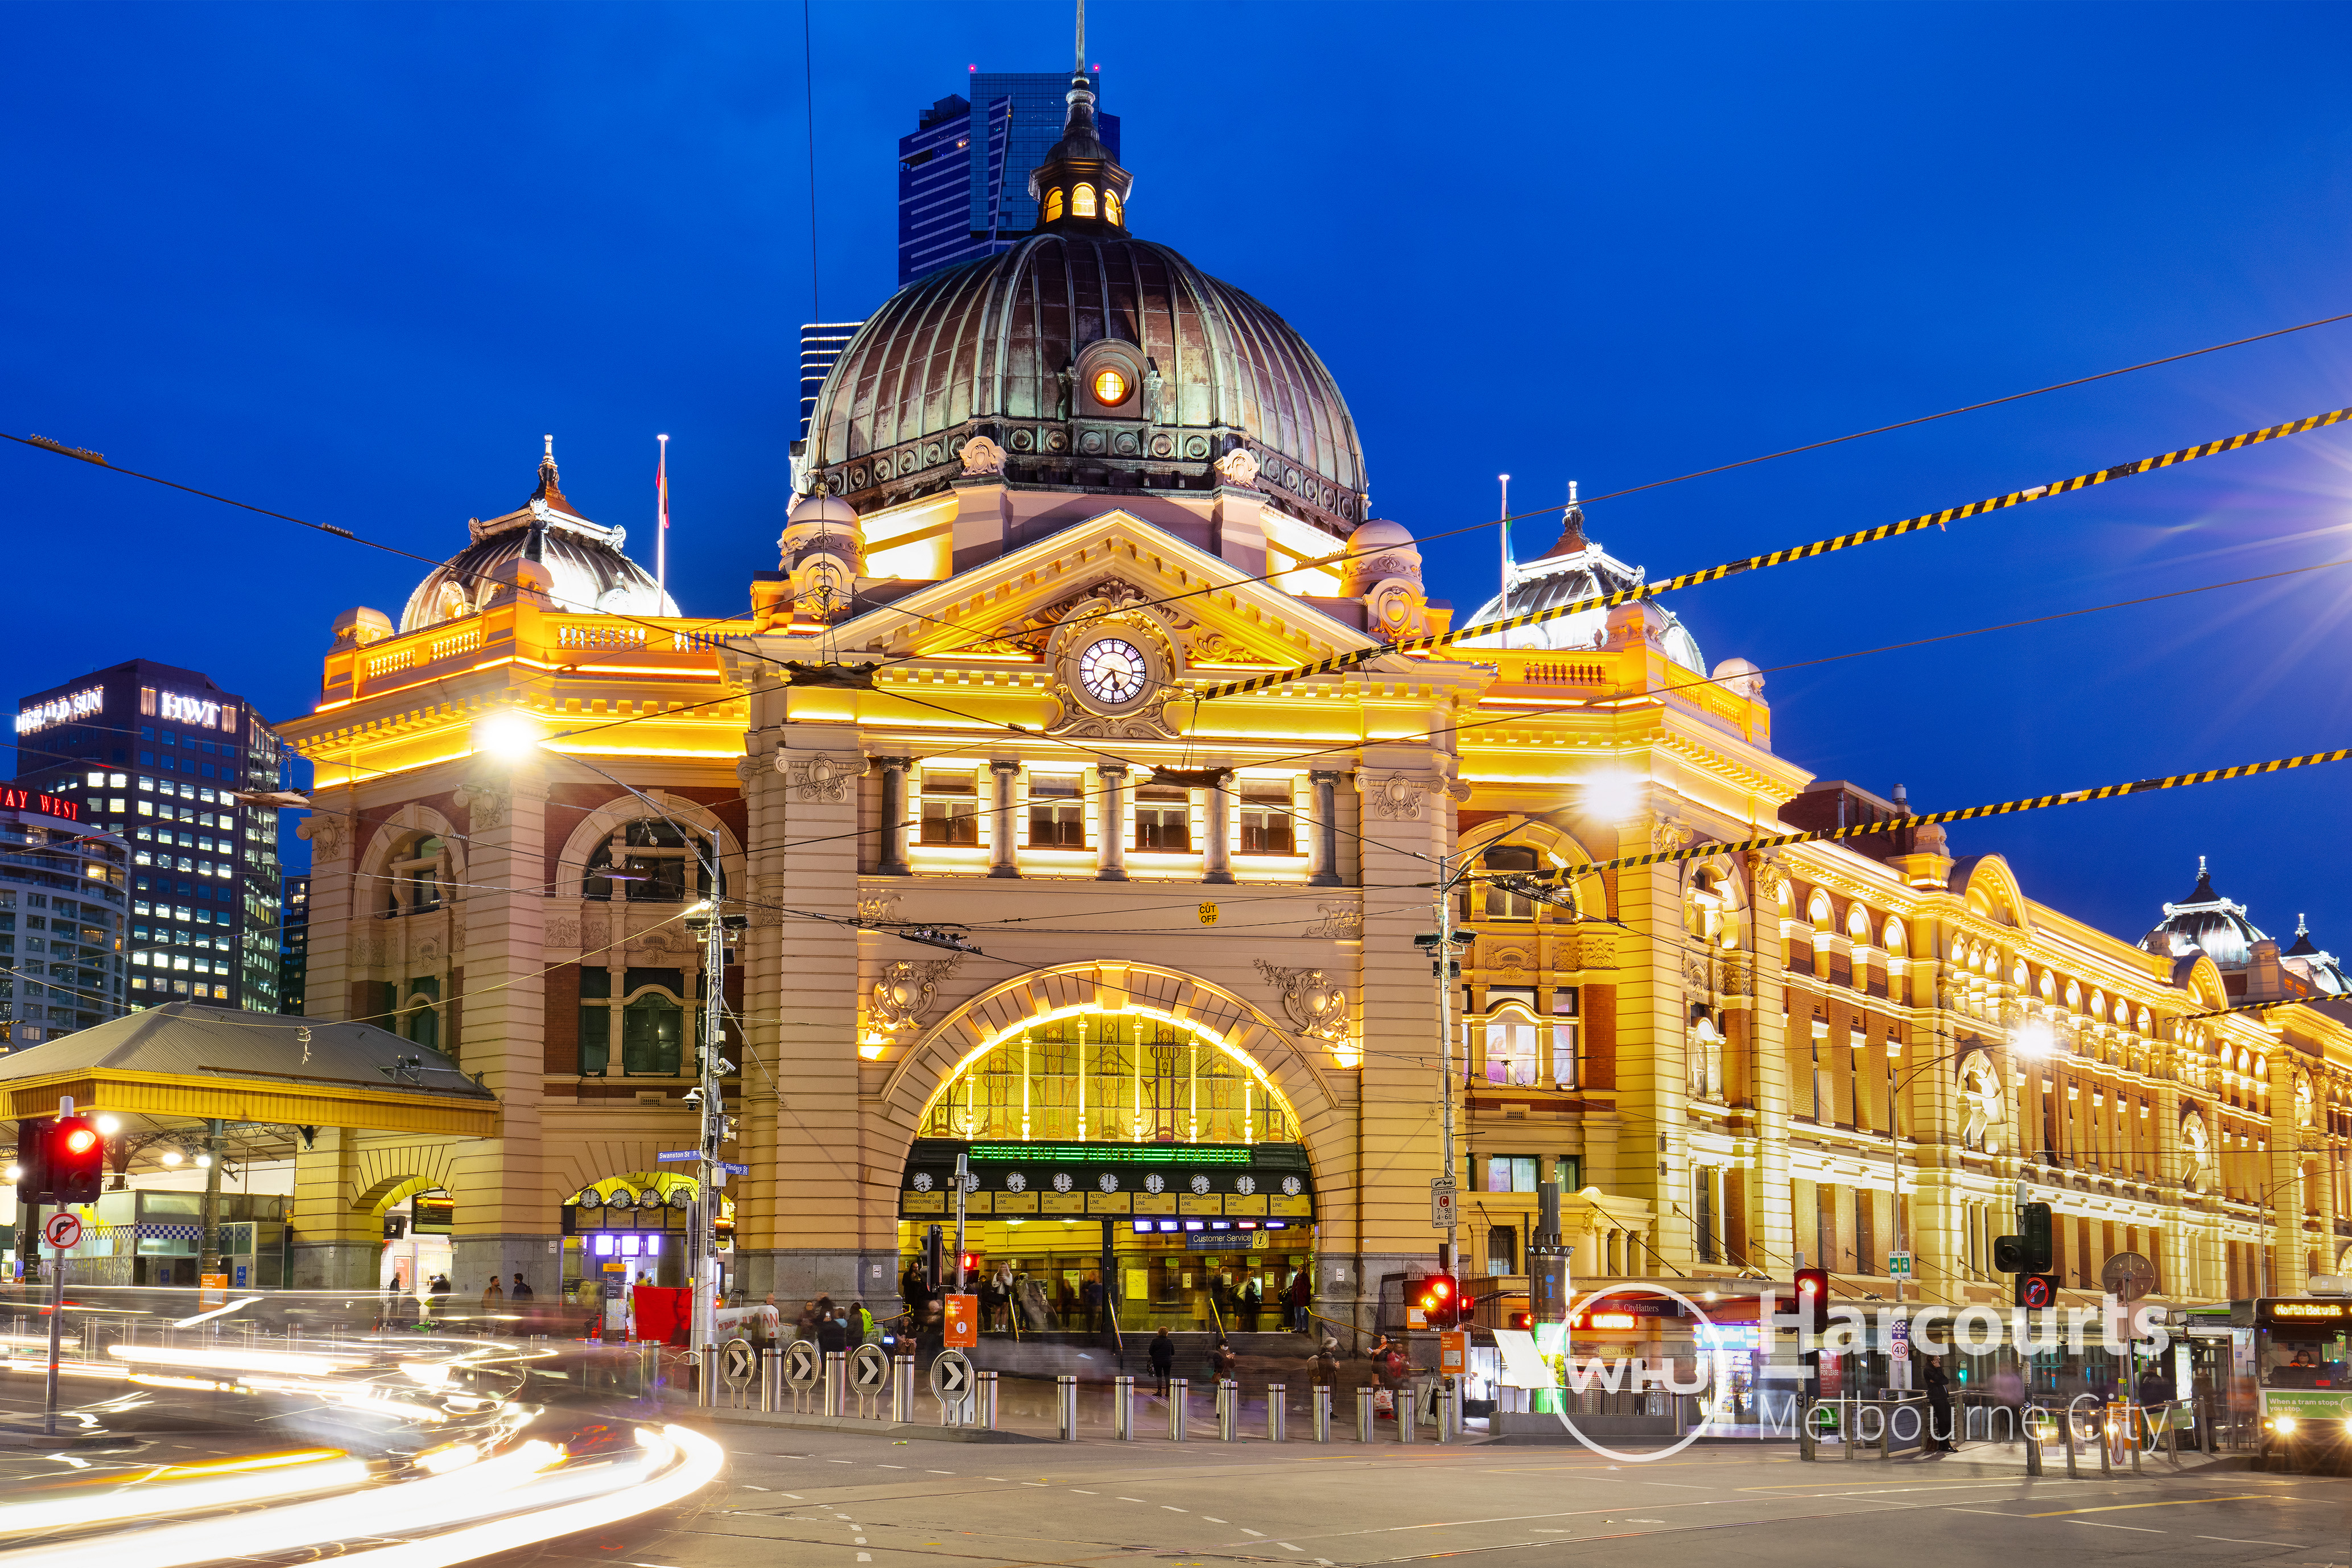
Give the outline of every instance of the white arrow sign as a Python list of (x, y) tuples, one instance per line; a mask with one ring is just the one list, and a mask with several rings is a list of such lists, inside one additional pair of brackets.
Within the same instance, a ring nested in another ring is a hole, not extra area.
[(861, 1344), (852, 1354), (850, 1361), (850, 1379), (853, 1387), (861, 1394), (868, 1394), (880, 1390), (887, 1381), (889, 1371), (888, 1357), (879, 1345)]
[(960, 1400), (969, 1390), (972, 1382), (972, 1368), (967, 1358), (959, 1351), (948, 1350), (940, 1352), (934, 1360), (929, 1371), (929, 1381), (935, 1396), (949, 1401)]

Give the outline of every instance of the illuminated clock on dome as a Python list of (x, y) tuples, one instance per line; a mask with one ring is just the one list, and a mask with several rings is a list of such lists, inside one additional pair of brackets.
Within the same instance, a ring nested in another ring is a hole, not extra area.
[(1092, 382), (1094, 395), (1098, 403), (1106, 406), (1114, 406), (1124, 401), (1129, 390), (1127, 379), (1120, 370), (1107, 368), (1097, 374)]
[(1106, 638), (1090, 645), (1079, 658), (1078, 677), (1087, 692), (1101, 702), (1116, 704), (1130, 701), (1142, 695), (1148, 670), (1141, 652), (1130, 643), (1117, 638)]

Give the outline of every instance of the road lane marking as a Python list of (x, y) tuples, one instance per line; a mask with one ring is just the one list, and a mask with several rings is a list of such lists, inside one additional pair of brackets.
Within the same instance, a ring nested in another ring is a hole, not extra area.
[(934, 1469), (929, 1469), (927, 1473), (940, 1475), (952, 1475), (955, 1473), (943, 1470)]
[(1205, 1520), (1210, 1522), (1224, 1523), (1229, 1521), (1211, 1516), (1201, 1516)]
[(877, 1462), (877, 1468), (898, 1469), (903, 1469), (907, 1468), (903, 1466), (891, 1464), (882, 1464)]
[(2084, 1527), (2128, 1531), (2149, 1533), (2166, 1533), (2167, 1531), (2143, 1527), (2137, 1527), (2075, 1519), (2067, 1521)]
[(860, 1563), (870, 1563), (874, 1560), (869, 1552), (861, 1552), (856, 1554), (856, 1561)]
[(1145, 1502), (1147, 1500), (1121, 1496), (1117, 1500), (1126, 1501), (1140, 1503)]
[(1243, 1527), (1243, 1533), (1261, 1539), (1265, 1539), (1264, 1533)]
[(1159, 1505), (1165, 1510), (1169, 1511), (1188, 1512), (1187, 1510), (1171, 1505)]
[(1077, 1495), (1098, 1495), (1092, 1491), (1080, 1489), (1070, 1489)]
[(1304, 1550), (1287, 1542), (1277, 1542), (1276, 1544), (1290, 1552), (1300, 1552)]
[(2195, 1538), (2235, 1543), (2255, 1544), (2302, 1549), (2302, 1543), (2294, 1543), (2249, 1540), (2242, 1538), (2227, 1538), (2200, 1535)]
[(2105, 1511), (2114, 1511), (2167, 1506), (2187, 1506), (2200, 1503), (2232, 1500), (2247, 1500), (2267, 1497), (2272, 1494), (2237, 1494), (2216, 1498), (2200, 1498), (2065, 1510), (2016, 1516), (2031, 1518), (2060, 1517), (2064, 1515)]

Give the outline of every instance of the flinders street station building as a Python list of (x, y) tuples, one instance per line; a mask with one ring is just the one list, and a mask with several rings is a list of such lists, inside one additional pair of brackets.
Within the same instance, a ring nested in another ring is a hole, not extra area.
[[(1916, 1298), (2006, 1302), (1990, 1253), (2021, 1194), (2053, 1205), (2063, 1286), (2095, 1294), (2107, 1257), (2139, 1252), (2176, 1303), (2296, 1290), (2352, 1247), (2352, 1009), (2343, 972), (2306, 932), (2283, 944), (2181, 849), (2185, 897), (2124, 938), (2088, 928), (2023, 887), (1980, 826), (1956, 846), (1934, 827), (1579, 875), (1618, 856), (1900, 816), (1904, 805), (1777, 751), (1763, 675), (1738, 657), (1710, 663), (1672, 613), (1639, 603), (1204, 700), (1203, 689), (1493, 618), (1431, 598), (1411, 520), (1372, 515), (1366, 458), (1339, 385), (1276, 310), (1146, 238), (1078, 78), (1066, 135), (1034, 174), (1043, 221), (1013, 247), (909, 283), (856, 331), (818, 395), (776, 552), (744, 558), (745, 604), (726, 619), (684, 616), (545, 458), (525, 504), (483, 521), (399, 609), (341, 615), (314, 710), (278, 727), (315, 767), (307, 1008), (314, 1018), (370, 1019), (448, 1054), (499, 1101), (492, 1138), (321, 1131), (297, 1163), (295, 1283), (375, 1289), (387, 1279), (386, 1215), (438, 1205), (459, 1292), (521, 1272), (545, 1298), (619, 1258), (674, 1283), (692, 1169), (660, 1158), (696, 1142), (700, 1054), (719, 1052), (732, 1132), (721, 1234), (736, 1289), (890, 1309), (928, 1226), (953, 1224), (960, 1154), (969, 1250), (1060, 1302), (1106, 1270), (1125, 1331), (1222, 1323), (1212, 1272), (1277, 1293), (1303, 1268), (1324, 1318), (1397, 1326), (1399, 1279), (1436, 1264), (1431, 1199), (1452, 1100), (1463, 1275), (1522, 1276), (1540, 1182), (1559, 1182), (1575, 1278), (1737, 1283), (1825, 1265), (1856, 1297), (1894, 1293), (1891, 1254), (1909, 1253)], [(1640, 580), (1570, 509), (1548, 553), (1514, 570), (1509, 611), (1561, 605)], [(702, 959), (686, 911), (708, 894), (745, 921), (724, 967), (725, 1039), (702, 1040)], [(1468, 867), (1452, 917), (1471, 941), (1444, 991), (1432, 972), (1434, 884)]]

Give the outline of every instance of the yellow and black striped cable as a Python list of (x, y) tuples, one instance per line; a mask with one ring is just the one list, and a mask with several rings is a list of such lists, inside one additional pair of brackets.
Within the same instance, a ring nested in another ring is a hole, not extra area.
[(1813, 842), (1829, 842), (1927, 826), (1969, 820), (2202, 784), (2343, 761), (2352, 757), (2352, 747), (2331, 751), (1927, 814), (1899, 816), (1832, 829), (1763, 836), (1731, 841), (1710, 841), (1688, 847), (1622, 857), (1572, 868), (1574, 876)]
[(1401, 640), (1346, 653), (1285, 671), (1211, 685), (1185, 695), (1194, 702), (1248, 693), (1346, 668), (1386, 655), (1420, 652), (1599, 609), (1656, 597), (1671, 591), (1886, 540), (2221, 453), (2329, 426), (2352, 417), (2352, 407), (2327, 412), (1873, 528), (1750, 557), (1551, 608), (1503, 617), (1452, 631)]

